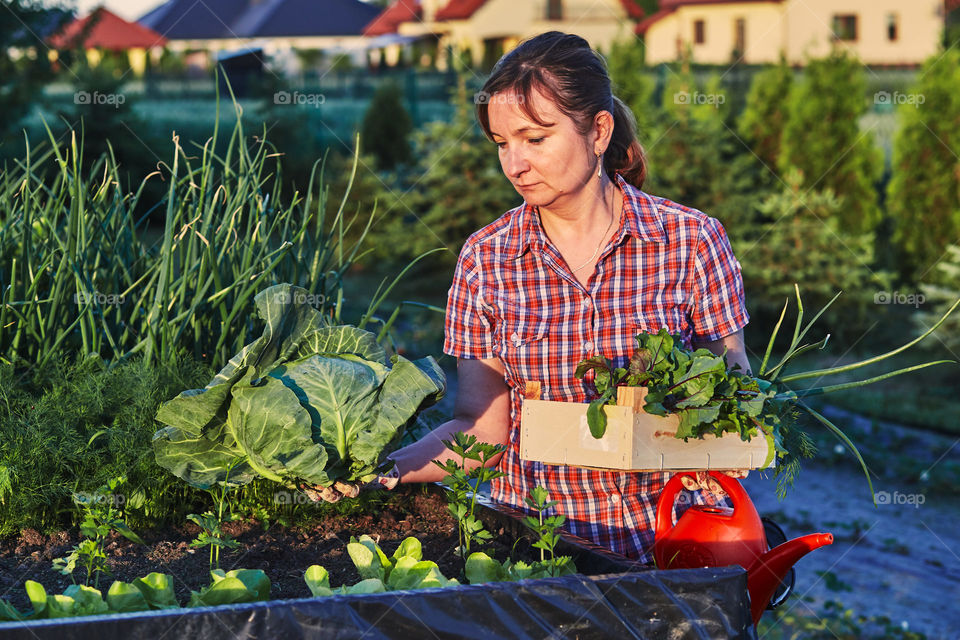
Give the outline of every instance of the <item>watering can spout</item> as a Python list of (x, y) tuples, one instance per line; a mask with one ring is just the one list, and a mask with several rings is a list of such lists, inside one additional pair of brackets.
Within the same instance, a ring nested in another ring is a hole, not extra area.
[(802, 557), (811, 551), (823, 546), (833, 544), (833, 535), (829, 533), (814, 533), (785, 542), (763, 554), (748, 569), (748, 589), (751, 599), (751, 612), (754, 624), (758, 623), (763, 612), (778, 586), (792, 566)]

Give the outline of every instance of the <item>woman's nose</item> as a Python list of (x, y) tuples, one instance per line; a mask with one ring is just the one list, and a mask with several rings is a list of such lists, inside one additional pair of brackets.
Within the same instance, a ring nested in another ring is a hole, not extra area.
[(517, 150), (507, 149), (503, 152), (501, 159), (502, 168), (506, 176), (511, 179), (516, 178), (529, 168), (529, 165), (522, 153)]

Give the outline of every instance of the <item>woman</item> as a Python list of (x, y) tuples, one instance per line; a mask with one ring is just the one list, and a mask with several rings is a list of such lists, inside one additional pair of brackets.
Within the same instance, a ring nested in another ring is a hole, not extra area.
[[(567, 517), (566, 529), (627, 556), (650, 561), (656, 500), (670, 474), (606, 472), (522, 461), (519, 457), (520, 408), (526, 381), (541, 381), (544, 400), (589, 402), (592, 385), (573, 376), (578, 361), (598, 353), (622, 365), (633, 351), (635, 334), (665, 328), (681, 334), (687, 346), (705, 347), (748, 370), (741, 328), (748, 322), (739, 267), (720, 223), (698, 211), (642, 192), (644, 158), (630, 110), (612, 94), (603, 59), (580, 37), (552, 31), (525, 41), (499, 61), (477, 99), (477, 115), (487, 137), (497, 144), (502, 169), (525, 202), (469, 237), (460, 255), (448, 300), (444, 351), (458, 358), (459, 390), (454, 417), (424, 439), (392, 454), (394, 478), (381, 478), (380, 483), (439, 481), (444, 473), (430, 461), (449, 457), (441, 442), (457, 431), (469, 432), (483, 441), (508, 445), (497, 465), (507, 475), (492, 482), (492, 499), (519, 508), (533, 486), (544, 486)], [(695, 502), (711, 501), (710, 496), (696, 494)], [(337, 498), (333, 489), (323, 497)]]

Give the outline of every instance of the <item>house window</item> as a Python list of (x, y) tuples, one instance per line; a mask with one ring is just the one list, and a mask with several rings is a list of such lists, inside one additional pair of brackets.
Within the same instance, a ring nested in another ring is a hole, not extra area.
[(734, 25), (734, 49), (735, 55), (739, 57), (742, 56), (745, 50), (745, 38), (746, 20), (743, 18), (736, 18)]
[(835, 39), (846, 41), (857, 41), (857, 15), (833, 15), (833, 34)]
[(694, 21), (694, 40), (695, 44), (705, 44), (705, 21), (701, 19)]
[(547, 0), (547, 6), (546, 4), (547, 13), (546, 20), (563, 20), (563, 15), (562, 0)]
[(898, 38), (898, 18), (897, 14), (891, 13), (887, 15), (887, 20), (886, 24), (888, 41), (896, 41)]

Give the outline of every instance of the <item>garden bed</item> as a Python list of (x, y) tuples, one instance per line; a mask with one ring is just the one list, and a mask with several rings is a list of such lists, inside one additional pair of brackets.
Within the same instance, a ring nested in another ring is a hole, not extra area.
[[(263, 570), (271, 580), (271, 597), (277, 599), (311, 597), (303, 576), (305, 568), (317, 563), (329, 570), (331, 587), (354, 584), (361, 579), (345, 548), (352, 536), (371, 535), (389, 555), (407, 536), (417, 536), (423, 547), (423, 558), (436, 562), (445, 576), (461, 579), (463, 563), (454, 550), (458, 543), (457, 528), (439, 486), (400, 487), (378, 514), (332, 515), (304, 525), (289, 527), (274, 525), (265, 530), (259, 522), (248, 520), (224, 523), (224, 531), (239, 541), (239, 549), (222, 551), (220, 564), (224, 571), (240, 567)], [(112, 575), (100, 577), (99, 589), (105, 593), (113, 580), (131, 581), (156, 570), (174, 576), (177, 600), (188, 601), (191, 589), (197, 590), (210, 582), (207, 550), (192, 549), (190, 543), (200, 531), (198, 525), (187, 523), (181, 527), (137, 532), (147, 545), (139, 545), (113, 532), (106, 548)], [(27, 529), (18, 537), (0, 540), (0, 591), (12, 605), (24, 612), (32, 609), (22, 585), (28, 579), (41, 583), (49, 593), (60, 593), (72, 583), (71, 578), (51, 570), (52, 559), (65, 556), (80, 539), (78, 531), (60, 531), (46, 536)], [(539, 550), (531, 552), (529, 532), (518, 520), (482, 505), (482, 518), (497, 538), (483, 549), (502, 561), (510, 556), (530, 561), (539, 557)], [(638, 567), (633, 563), (581, 539), (568, 536), (557, 552), (572, 555), (580, 571), (589, 574), (624, 572)], [(78, 567), (74, 578), (83, 581), (83, 571)]]
[[(272, 602), (0, 624), (4, 638), (15, 638), (17, 628), (28, 638), (61, 637), (67, 624), (71, 637), (102, 637), (114, 633), (129, 637), (151, 637), (174, 630), (177, 638), (229, 628), (238, 637), (279, 637), (280, 633), (313, 628), (316, 637), (354, 637), (378, 629), (371, 637), (420, 637), (429, 626), (439, 637), (538, 637), (557, 629), (576, 628), (595, 638), (679, 624), (708, 631), (707, 637), (752, 637), (745, 572), (738, 568), (658, 572), (572, 536), (565, 536), (557, 551), (573, 556), (580, 574), (560, 578), (312, 599), (302, 575), (307, 566), (318, 563), (329, 569), (332, 586), (356, 583), (360, 577), (345, 549), (350, 536), (365, 533), (379, 537), (382, 548), (389, 554), (407, 536), (414, 535), (422, 542), (424, 558), (436, 561), (445, 576), (461, 578), (462, 562), (456, 554), (457, 531), (439, 487), (427, 486), (427, 490), (404, 488), (376, 515), (335, 515), (305, 526), (263, 528), (256, 522), (236, 522), (226, 525), (242, 544), (239, 550), (222, 552), (221, 567), (263, 569), (271, 579)], [(146, 546), (117, 537), (106, 546), (114, 575), (101, 577), (100, 588), (104, 593), (113, 579), (128, 581), (156, 570), (173, 575), (179, 602), (209, 582), (207, 552), (189, 548), (197, 529), (192, 525), (169, 530), (140, 532)], [(64, 555), (76, 540), (75, 534), (60, 532), (47, 536), (26, 530), (17, 538), (0, 541), (0, 591), (21, 611), (31, 608), (21, 585), (28, 578), (42, 583), (50, 593), (60, 593), (71, 581), (50, 569), (52, 559)], [(499, 558), (535, 558), (526, 528), (509, 512), (480, 505), (481, 517), (496, 539), (484, 549)]]

